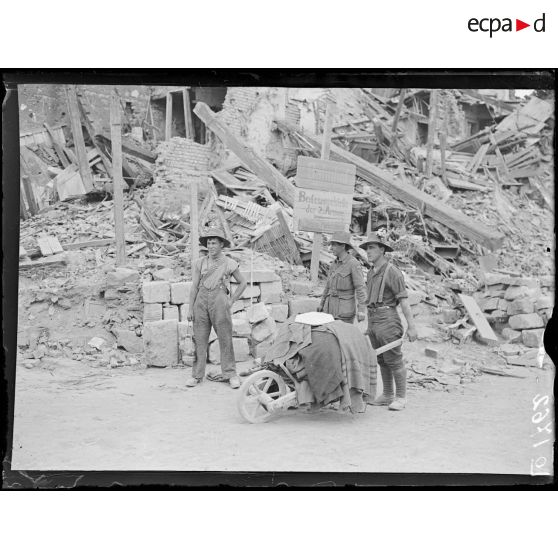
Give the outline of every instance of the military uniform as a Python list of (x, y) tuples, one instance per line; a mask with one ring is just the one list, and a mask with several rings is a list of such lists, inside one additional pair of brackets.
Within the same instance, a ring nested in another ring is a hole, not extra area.
[(335, 318), (349, 323), (353, 323), (357, 310), (357, 302), (359, 312), (365, 312), (365, 308), (366, 292), (364, 284), (364, 279), (360, 263), (351, 255), (345, 252), (340, 259), (338, 258), (332, 263), (330, 269), (321, 303), (322, 311), (331, 314)]

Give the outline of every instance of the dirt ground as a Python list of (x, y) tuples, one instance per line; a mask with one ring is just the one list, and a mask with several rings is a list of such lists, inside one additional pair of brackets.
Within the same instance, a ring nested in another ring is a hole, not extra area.
[[(536, 430), (554, 417), (537, 422), (541, 416), (535, 413), (552, 407), (553, 372), (549, 369), (525, 368), (525, 379), (484, 375), (454, 391), (431, 391), (410, 386), (407, 410), (398, 413), (379, 407), (369, 407), (362, 415), (347, 415), (326, 409), (314, 414), (291, 410), (267, 424), (249, 424), (243, 421), (236, 407), (238, 393), (225, 385), (206, 381), (194, 390), (183, 387), (188, 372), (183, 368), (104, 369), (88, 367), (85, 363), (57, 357), (54, 369), (17, 367), (14, 442), (12, 468), (26, 470), (168, 470), (237, 471), (405, 472), (484, 473), (516, 474), (547, 473), (552, 471), (552, 445), (542, 440), (555, 437)], [(412, 350), (417, 354), (422, 348), (415, 343)]]

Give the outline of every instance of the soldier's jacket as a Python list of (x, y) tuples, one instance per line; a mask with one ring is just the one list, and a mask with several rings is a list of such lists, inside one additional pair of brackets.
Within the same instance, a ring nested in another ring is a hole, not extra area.
[(351, 319), (355, 317), (358, 303), (358, 312), (365, 312), (366, 306), (366, 292), (363, 274), (360, 264), (351, 254), (344, 254), (341, 260), (336, 259), (331, 265), (322, 300), (323, 311), (331, 314), (337, 319)]

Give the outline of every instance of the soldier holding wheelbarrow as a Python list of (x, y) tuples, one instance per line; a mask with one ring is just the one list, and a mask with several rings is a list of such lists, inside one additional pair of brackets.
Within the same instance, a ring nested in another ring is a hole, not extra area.
[[(385, 256), (385, 252), (391, 252), (392, 248), (374, 232), (359, 246), (367, 251), (368, 260), (372, 267), (368, 273), (367, 282), (368, 332), (373, 349), (401, 340), (404, 333), (403, 328), (396, 306), (400, 305), (408, 325), (407, 334), (410, 341), (416, 340), (417, 334), (402, 273)], [(383, 383), (383, 393), (369, 404), (388, 406), (389, 410), (400, 411), (406, 407), (406, 390), (407, 372), (403, 362), (401, 344), (377, 356)]]

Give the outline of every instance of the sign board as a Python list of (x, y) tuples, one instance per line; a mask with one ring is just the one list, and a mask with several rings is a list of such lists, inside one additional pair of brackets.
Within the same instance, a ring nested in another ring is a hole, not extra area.
[(318, 159), (310, 157), (298, 156), (297, 165), (296, 186), (302, 188), (327, 191), (353, 195), (356, 175), (356, 166), (351, 164)]
[(295, 230), (311, 232), (330, 233), (342, 230), (348, 232), (351, 221), (352, 205), (356, 172), (355, 164), (340, 163), (301, 156), (298, 159), (294, 208), (294, 222)]

